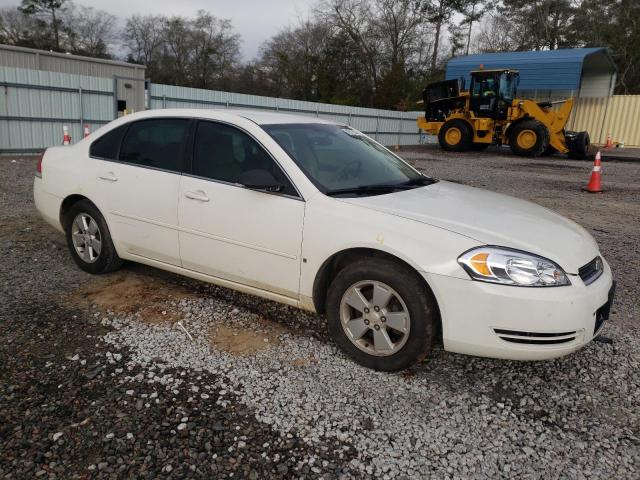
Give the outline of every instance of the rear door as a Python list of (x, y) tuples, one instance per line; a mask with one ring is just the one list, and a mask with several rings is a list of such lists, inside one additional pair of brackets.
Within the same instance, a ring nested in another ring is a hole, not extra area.
[[(133, 122), (123, 127), (121, 144), (116, 159), (98, 159), (97, 180), (107, 202), (107, 216), (113, 239), (120, 252), (174, 265), (180, 265), (177, 207), (181, 173), (183, 168), (183, 156), (190, 120), (183, 118), (153, 118)], [(96, 145), (99, 140), (92, 145), (92, 156), (100, 152)]]
[[(209, 275), (294, 298), (298, 296), (299, 286), (301, 245), (305, 203), (281, 168), (262, 146), (246, 132), (231, 125), (209, 121), (200, 121), (196, 125), (191, 170), (183, 176), (179, 204), (181, 256), (183, 267)], [(267, 170), (285, 188), (277, 193), (250, 190), (237, 183), (240, 175), (247, 170)]]

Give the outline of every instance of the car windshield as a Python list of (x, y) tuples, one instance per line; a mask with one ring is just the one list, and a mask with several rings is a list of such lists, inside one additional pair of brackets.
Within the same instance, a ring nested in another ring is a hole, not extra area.
[(300, 124), (281, 124), (263, 125), (262, 128), (288, 153), (307, 176), (326, 195), (373, 195), (422, 186), (433, 182), (380, 145), (356, 130), (349, 127), (329, 124), (302, 123)]

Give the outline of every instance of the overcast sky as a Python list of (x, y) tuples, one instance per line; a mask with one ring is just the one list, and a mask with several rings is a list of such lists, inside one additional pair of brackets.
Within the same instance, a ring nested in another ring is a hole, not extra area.
[[(194, 16), (198, 10), (203, 9), (218, 17), (231, 19), (234, 28), (242, 37), (242, 54), (244, 61), (255, 57), (261, 44), (276, 33), (283, 27), (294, 24), (298, 18), (306, 18), (310, 9), (316, 4), (318, 0), (144, 0), (74, 0), (76, 3), (104, 10), (124, 19), (133, 14), (153, 14)], [(17, 6), (21, 2), (14, 0), (0, 0), (0, 7)]]

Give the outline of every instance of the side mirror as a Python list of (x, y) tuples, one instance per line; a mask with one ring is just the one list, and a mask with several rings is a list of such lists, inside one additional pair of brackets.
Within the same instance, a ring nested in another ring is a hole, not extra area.
[(270, 172), (266, 170), (254, 169), (241, 173), (238, 179), (238, 183), (250, 189), (271, 192), (279, 192), (285, 187), (278, 182)]

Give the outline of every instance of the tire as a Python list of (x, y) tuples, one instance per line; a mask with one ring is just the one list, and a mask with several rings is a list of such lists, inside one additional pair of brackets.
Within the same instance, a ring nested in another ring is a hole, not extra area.
[(536, 157), (542, 155), (549, 144), (549, 134), (547, 128), (539, 121), (531, 119), (520, 122), (511, 127), (509, 133), (509, 141), (510, 147), (513, 153), (520, 156), (531, 157)]
[(120, 268), (123, 262), (117, 254), (106, 223), (103, 216), (94, 204), (87, 200), (81, 200), (71, 207), (64, 220), (64, 228), (67, 240), (67, 244), (74, 262), (83, 270), (92, 274), (102, 274), (114, 271)]
[(462, 152), (470, 149), (472, 145), (473, 133), (469, 124), (463, 120), (459, 119), (454, 119), (445, 122), (438, 133), (438, 137), (439, 143), (443, 150), (448, 151)]
[(568, 157), (574, 159), (585, 159), (587, 158), (590, 145), (590, 138), (588, 132), (584, 131), (582, 132), (567, 132), (565, 138), (567, 142), (567, 147), (569, 148)]
[[(413, 270), (387, 259), (366, 259), (349, 265), (340, 271), (333, 280), (328, 290), (326, 306), (329, 333), (341, 350), (358, 363), (369, 368), (382, 371), (396, 371), (404, 369), (424, 359), (432, 350), (436, 335), (437, 315), (437, 306), (431, 293)], [(373, 288), (382, 295), (378, 296), (380, 310), (375, 312)], [(405, 326), (405, 334), (393, 327)], [(353, 322), (352, 328), (343, 326)], [(358, 304), (359, 310), (349, 305)], [(389, 342), (384, 341), (385, 332)]]
[(471, 146), (471, 150), (476, 151), (483, 151), (487, 149), (490, 145), (491, 144), (485, 143), (473, 143)]
[(546, 156), (553, 156), (558, 151), (553, 147), (554, 146), (548, 145), (544, 151), (543, 155)]

